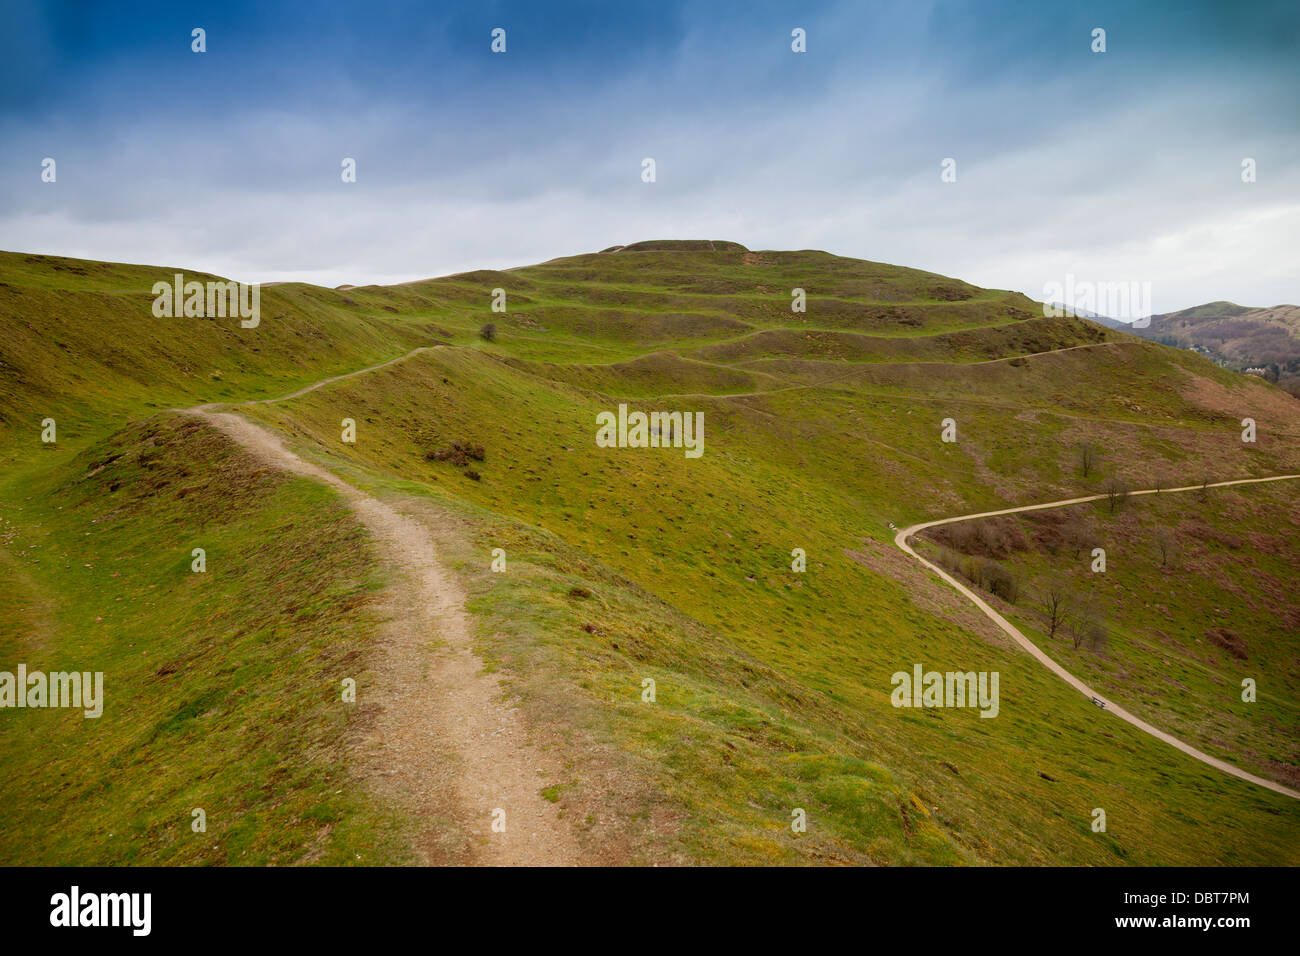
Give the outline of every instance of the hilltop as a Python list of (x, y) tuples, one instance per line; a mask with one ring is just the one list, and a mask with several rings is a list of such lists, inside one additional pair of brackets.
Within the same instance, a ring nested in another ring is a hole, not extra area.
[[(399, 719), (412, 700), (451, 704), (419, 682), (461, 645), (441, 632), (399, 635), (424, 576), (452, 578), (464, 598), (466, 640), (540, 754), (530, 812), (570, 831), (580, 858), (613, 862), (1166, 865), (1299, 863), (1300, 802), (1214, 770), (1099, 709), (1018, 648), (947, 586), (894, 547), (895, 526), (1095, 493), (1300, 472), (1300, 404), (1268, 382), (1080, 318), (1049, 318), (1026, 296), (886, 263), (704, 240), (639, 242), (506, 270), (484, 270), (387, 287), (264, 286), (256, 329), (223, 318), (155, 318), (149, 288), (183, 270), (0, 253), (0, 559), (13, 586), (0, 602), (0, 662), (106, 671), (106, 713), (88, 734), (80, 717), (46, 711), (0, 713), (0, 862), (272, 864), (484, 861), (494, 832), (456, 776), (477, 773), (447, 719), (428, 734)], [(1127, 707), (1217, 756), (1284, 783), (1296, 779), (1295, 549), (1294, 486), (1281, 482), (1053, 511), (929, 541), (1044, 649)], [(1002, 699), (995, 719), (975, 709), (893, 707), (891, 676), (914, 668), (999, 673)], [(597, 445), (598, 416), (620, 409), (703, 414), (704, 451)], [(1107, 639), (1077, 646), (1048, 634), (1037, 593), (1055, 575), (1105, 622)], [(289, 472), (207, 419), (175, 411), (214, 403), (260, 429), (307, 464)], [(433, 749), (409, 765), (448, 769), (410, 791), (375, 740)], [(383, 530), (400, 526), (425, 544), (405, 554)], [(1105, 573), (1088, 572), (1092, 541), (1111, 551)], [(192, 808), (208, 808), (207, 834), (191, 839)], [(356, 679), (357, 704), (339, 702), (342, 679)], [(1241, 701), (1242, 679), (1259, 681), (1258, 702)], [(40, 441), (44, 418), (58, 420), (58, 442)], [(191, 571), (192, 548), (207, 548), (207, 571)], [(1160, 553), (1150, 546), (1161, 527), (1175, 536)], [(1092, 829), (1098, 806), (1112, 825)]]

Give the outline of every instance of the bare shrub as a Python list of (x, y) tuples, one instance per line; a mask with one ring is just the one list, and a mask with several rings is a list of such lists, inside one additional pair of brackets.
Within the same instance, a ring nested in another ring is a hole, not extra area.
[(439, 449), (429, 452), (425, 456), (426, 460), (435, 461), (449, 461), (459, 467), (466, 466), (470, 460), (479, 461), (485, 461), (485, 454), (483, 446), (474, 444), (465, 440), (457, 439)]
[(1090, 551), (1094, 548), (1100, 546), (1100, 539), (1094, 522), (1091, 517), (1074, 514), (1064, 527), (1062, 532), (1065, 545), (1076, 559), (1085, 551)]

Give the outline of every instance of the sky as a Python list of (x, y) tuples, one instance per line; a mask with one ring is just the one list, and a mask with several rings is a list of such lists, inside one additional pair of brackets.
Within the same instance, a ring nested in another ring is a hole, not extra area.
[[(1149, 283), (1152, 311), (1166, 312), (1224, 298), (1251, 307), (1300, 302), (1300, 3), (1283, 2), (870, 2), (405, 2), (31, 3), (0, 0), (0, 249), (206, 270), (246, 282), (301, 280), (326, 285), (400, 282), (480, 268), (507, 268), (648, 239), (728, 239), (755, 249), (814, 249), (919, 268), (1042, 299), (1049, 283)], [(505, 53), (491, 51), (493, 29), (505, 29)], [(342, 182), (343, 159), (355, 159), (356, 182)], [(794, 29), (806, 31), (806, 53), (791, 50)], [(192, 52), (194, 28), (205, 30), (206, 52)], [(642, 181), (644, 158), (655, 159), (655, 182)], [(1242, 182), (1242, 161), (1254, 159), (1255, 182)], [(943, 160), (955, 160), (956, 181), (943, 182)], [(55, 160), (55, 182), (42, 181), (44, 159)], [(1105, 52), (1094, 52), (1094, 29), (1105, 29)]]

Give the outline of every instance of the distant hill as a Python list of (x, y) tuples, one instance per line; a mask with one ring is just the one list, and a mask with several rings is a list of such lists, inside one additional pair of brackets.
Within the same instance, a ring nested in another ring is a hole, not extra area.
[(1059, 302), (1053, 302), (1048, 305), (1064, 310), (1069, 314), (1090, 320), (1111, 329), (1124, 330), (1130, 330), (1130, 323), (1115, 319), (1081, 308), (1069, 306)]
[(1194, 349), (1226, 367), (1238, 370), (1256, 369), (1294, 394), (1300, 394), (1300, 307), (1293, 305), (1279, 305), (1268, 308), (1252, 308), (1225, 301), (1218, 301), (1179, 311), (1153, 316), (1149, 328), (1132, 330), (1134, 334), (1163, 344)]

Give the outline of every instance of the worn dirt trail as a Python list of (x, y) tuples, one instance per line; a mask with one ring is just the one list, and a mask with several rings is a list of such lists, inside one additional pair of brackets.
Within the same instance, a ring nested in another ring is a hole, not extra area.
[[(383, 797), (413, 815), (421, 830), (416, 849), (423, 862), (470, 862), (491, 865), (562, 865), (583, 862), (573, 831), (539, 791), (560, 781), (559, 757), (530, 743), (518, 709), (503, 700), (498, 678), (482, 673), (482, 663), (473, 651), (462, 589), (438, 562), (436, 544), (426, 526), (290, 451), (276, 434), (238, 415), (202, 406), (185, 411), (211, 424), (271, 467), (325, 483), (339, 492), (373, 536), (382, 558), (398, 574), (389, 592), (389, 619), (380, 632), (375, 667), (378, 687), (357, 686), (357, 706), (378, 704), (378, 713), (361, 751), (361, 772)], [(505, 832), (492, 832), (493, 812), (505, 810)]]
[[(894, 543), (907, 554), (936, 574), (970, 601), (1041, 664), (1084, 695), (1104, 702), (1102, 695), (1077, 678), (1045, 653), (1016, 627), (972, 590), (940, 567), (917, 554), (908, 542), (913, 535), (928, 528), (976, 519), (1065, 506), (1100, 500), (1107, 495), (1095, 495), (948, 518), (915, 524), (897, 532)], [(1106, 701), (1106, 711), (1201, 762), (1254, 784), (1293, 798), (1300, 799), (1300, 792), (1274, 781), (1260, 777), (1205, 753), (1150, 724), (1116, 704)], [(1272, 477), (1234, 480), (1206, 484), (1210, 488), (1298, 479), (1300, 475), (1284, 475)], [(1201, 490), (1201, 485), (1166, 489), (1148, 489), (1129, 493), (1133, 495), (1165, 494)]]

